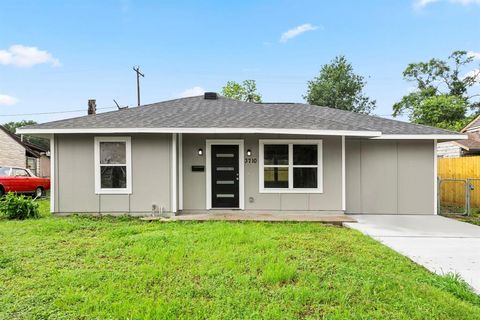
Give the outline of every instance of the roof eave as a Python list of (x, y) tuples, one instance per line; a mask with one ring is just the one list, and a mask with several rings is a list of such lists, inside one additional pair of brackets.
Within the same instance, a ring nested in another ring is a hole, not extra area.
[(379, 131), (363, 131), (341, 130), (326, 130), (304, 129), (267, 128), (87, 128), (77, 129), (51, 128), (47, 129), (39, 128), (21, 128), (17, 129), (17, 134), (29, 134), (33, 135), (44, 134), (114, 134), (137, 133), (201, 133), (206, 134), (217, 133), (253, 133), (276, 134), (309, 135), (344, 136), (371, 137), (379, 137), (383, 134)]
[(480, 126), (470, 127), (474, 124), (480, 119), (480, 115), (477, 115), (474, 119), (467, 124), (461, 131), (462, 133), (465, 132), (478, 128)]
[(459, 140), (463, 140), (468, 139), (468, 134), (382, 134), (381, 136), (372, 138), (372, 139), (393, 140), (400, 140), (404, 139), (409, 140), (441, 140), (448, 141)]
[(457, 141), (453, 141), (454, 145), (455, 144), (462, 149), (469, 151), (470, 148), (462, 144), (461, 142)]

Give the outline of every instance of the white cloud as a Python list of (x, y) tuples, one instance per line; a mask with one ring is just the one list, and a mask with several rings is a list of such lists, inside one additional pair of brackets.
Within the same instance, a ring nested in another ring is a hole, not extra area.
[(14, 97), (8, 95), (0, 94), (0, 105), (6, 105), (11, 106), (17, 103), (18, 101), (18, 99)]
[(421, 9), (427, 6), (428, 5), (438, 1), (439, 0), (415, 0), (414, 3), (414, 7), (417, 9)]
[(53, 66), (60, 66), (60, 61), (52, 56), (51, 54), (46, 51), (40, 50), (36, 47), (29, 47), (21, 45), (11, 45), (8, 49), (0, 50), (0, 64), (5, 65), (12, 65), (20, 67), (29, 67), (33, 66), (37, 64), (50, 64)]
[(418, 91), (418, 88), (413, 86), (409, 86), (407, 89), (407, 92), (408, 94), (413, 93)]
[(472, 70), (464, 75), (463, 78), (464, 80), (467, 77), (473, 77), (477, 79), (478, 80), (480, 80), (480, 69), (475, 69), (473, 70)]
[(464, 5), (476, 4), (480, 4), (480, 0), (450, 0), (450, 2), (455, 3), (461, 4)]
[(466, 6), (467, 5), (476, 4), (480, 4), (480, 0), (415, 0), (414, 3), (414, 8), (417, 9), (422, 9), (427, 6), (434, 3), (439, 2), (446, 2), (444, 1), (454, 4), (458, 4)]
[(467, 54), (470, 58), (471, 57), (476, 60), (480, 60), (480, 52), (468, 51)]
[(319, 29), (319, 27), (308, 23), (307, 24), (303, 24), (289, 30), (285, 32), (281, 35), (280, 42), (286, 43), (288, 40), (298, 36), (304, 33), (309, 31), (313, 31)]
[(178, 95), (181, 98), (196, 96), (202, 95), (206, 92), (205, 91), (202, 87), (196, 86), (185, 90)]

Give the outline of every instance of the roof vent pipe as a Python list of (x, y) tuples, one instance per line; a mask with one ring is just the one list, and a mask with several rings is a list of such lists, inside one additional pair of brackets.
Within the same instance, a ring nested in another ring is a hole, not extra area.
[(207, 100), (217, 100), (217, 93), (215, 92), (205, 92), (204, 95), (204, 99)]
[(95, 115), (96, 113), (96, 100), (94, 99), (89, 99), (88, 102), (88, 115)]

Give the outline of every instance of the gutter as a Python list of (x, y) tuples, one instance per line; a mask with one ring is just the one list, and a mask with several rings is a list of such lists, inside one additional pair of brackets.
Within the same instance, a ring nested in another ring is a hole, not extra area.
[(467, 134), (383, 134), (379, 131), (361, 131), (339, 130), (323, 130), (301, 129), (267, 128), (94, 128), (76, 129), (52, 128), (48, 129), (26, 128), (17, 128), (17, 134), (43, 135), (48, 134), (121, 134), (144, 133), (187, 133), (210, 134), (250, 134), (254, 133), (263, 134), (279, 134), (302, 135), (342, 136), (351, 137), (365, 137), (373, 139), (388, 140), (399, 140), (403, 139), (408, 140), (443, 140), (448, 141), (469, 139)]
[(374, 137), (371, 139), (386, 140), (397, 140), (401, 139), (412, 140), (443, 140), (447, 141), (460, 140), (464, 140), (468, 139), (468, 135), (464, 134), (384, 134), (378, 137)]
[(27, 128), (18, 128), (16, 132), (19, 134), (41, 135), (40, 134), (116, 134), (135, 133), (195, 133), (208, 134), (231, 133), (246, 133), (281, 134), (304, 135), (344, 136), (361, 137), (378, 137), (383, 134), (379, 131), (361, 131), (339, 130), (323, 130), (301, 129), (269, 128), (96, 128), (74, 129), (47, 129)]

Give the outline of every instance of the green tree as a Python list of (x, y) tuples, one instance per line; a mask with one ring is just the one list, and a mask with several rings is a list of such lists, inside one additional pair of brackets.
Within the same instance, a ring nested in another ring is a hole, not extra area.
[(5, 123), (3, 126), (8, 130), (13, 133), (15, 133), (16, 129), (24, 126), (33, 125), (34, 125), (38, 123), (32, 120), (20, 120), (22, 121), (14, 122), (13, 121), (11, 122)]
[(435, 124), (435, 126), (442, 128), (454, 130), (461, 130), (466, 125), (470, 118), (466, 116), (467, 105), (465, 99), (454, 95), (443, 94), (441, 95), (437, 95), (426, 97), (420, 97), (412, 104), (411, 117), (415, 119), (415, 123), (426, 125), (430, 125)]
[(469, 69), (474, 60), (466, 51), (455, 51), (448, 57), (447, 61), (436, 59), (431, 59), (427, 62), (412, 63), (407, 66), (403, 73), (404, 79), (415, 84), (415, 90), (406, 95), (397, 103), (393, 107), (393, 116), (407, 114), (411, 122), (421, 124), (429, 125), (447, 129), (460, 130), (471, 118), (469, 111), (474, 114), (478, 113), (480, 105), (475, 99), (479, 95), (469, 95), (469, 89), (480, 81), (480, 72)]
[[(48, 139), (41, 138), (29, 135), (24, 135), (24, 141), (33, 144), (37, 145), (47, 150), (51, 149), (50, 148), (50, 144)], [(23, 121), (5, 123), (3, 126), (9, 131), (14, 134), (16, 134), (16, 129), (24, 126), (37, 124), (38, 123), (32, 120), (21, 120)]]
[(262, 101), (261, 99), (261, 95), (258, 93), (255, 80), (245, 80), (240, 84), (234, 81), (228, 81), (226, 85), (222, 89), (222, 95), (228, 98), (242, 101), (258, 103)]
[(366, 84), (364, 77), (354, 73), (353, 67), (344, 56), (337, 56), (328, 64), (323, 65), (318, 76), (308, 82), (308, 89), (307, 93), (304, 97), (309, 104), (323, 106), (361, 113), (368, 114), (376, 107), (376, 101), (372, 100), (362, 92)]

